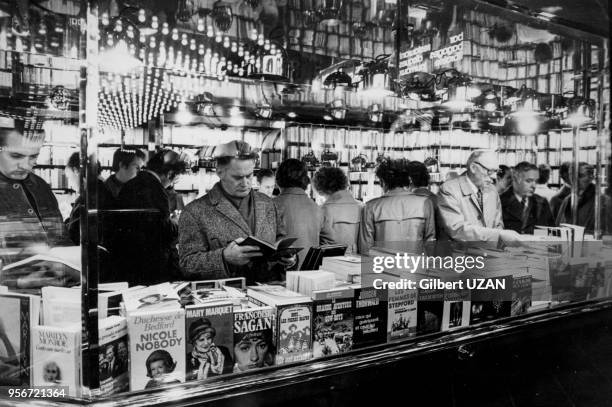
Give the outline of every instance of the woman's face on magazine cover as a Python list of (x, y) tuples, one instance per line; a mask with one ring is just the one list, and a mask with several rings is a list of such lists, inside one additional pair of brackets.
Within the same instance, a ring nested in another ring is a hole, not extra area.
[(213, 343), (214, 338), (209, 332), (205, 332), (201, 334), (195, 339), (194, 347), (199, 351), (204, 352), (208, 352), (210, 348)]
[(150, 366), (152, 378), (160, 378), (163, 374), (167, 373), (164, 361), (160, 360), (159, 360), (152, 362)]
[(255, 339), (251, 340), (244, 340), (235, 345), (234, 349), (236, 362), (241, 370), (245, 370), (262, 367), (264, 363), (268, 350), (268, 345), (263, 339)]
[(56, 381), (59, 375), (59, 368), (55, 363), (51, 363), (44, 367), (44, 380), (48, 382), (51, 382)]

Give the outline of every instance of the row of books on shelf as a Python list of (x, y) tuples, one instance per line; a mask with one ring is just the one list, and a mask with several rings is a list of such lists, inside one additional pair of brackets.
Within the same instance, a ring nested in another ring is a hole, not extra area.
[(77, 89), (79, 82), (79, 72), (58, 69), (54, 69), (42, 67), (35, 67), (25, 66), (20, 77), (22, 83), (53, 86), (63, 86), (69, 89)]
[[(540, 228), (533, 239), (541, 242), (526, 248), (487, 249), (480, 245), (453, 250), (454, 259), (468, 254), (484, 256), (486, 268), (468, 275), (474, 283), (455, 284), (462, 279), (455, 270), (440, 262), (427, 263), (414, 273), (391, 267), (380, 273), (372, 273), (372, 258), (383, 256), (395, 257), (397, 249), (374, 247), (368, 257), (345, 256), (323, 257), (319, 270), (287, 272), (285, 285), (263, 284), (246, 287), (244, 278), (167, 283), (129, 287), (127, 283), (100, 284), (98, 297), (99, 339), (98, 369), (101, 385), (93, 394), (105, 394), (153, 388), (166, 384), (197, 380), (268, 366), (292, 363), (427, 334), (446, 331), (548, 308), (553, 304), (612, 296), (612, 252), (598, 241), (589, 241), (580, 227)], [(15, 386), (68, 386), (70, 395), (81, 395), (81, 289), (77, 287), (44, 287), (39, 295), (18, 294), (0, 286), (0, 305), (4, 311), (0, 317), (0, 338), (7, 353), (0, 376), (0, 384)], [(481, 289), (482, 285), (501, 288), (497, 296)], [(383, 289), (376, 289), (376, 278), (389, 284)], [(416, 288), (405, 288), (408, 280), (417, 281)]]
[(550, 44), (553, 51), (553, 60), (549, 63), (538, 63), (533, 57), (533, 49), (518, 48), (512, 49), (513, 42), (509, 41), (504, 47), (498, 47), (491, 45), (484, 45), (480, 43), (478, 37), (469, 36), (463, 43), (463, 49), (464, 55), (479, 57), (482, 61), (490, 61), (493, 65), (495, 62), (510, 61), (520, 61), (519, 69), (523, 77), (530, 77), (560, 72), (562, 63), (564, 71), (573, 69), (573, 55), (569, 53), (565, 53), (561, 58), (561, 48), (559, 42), (554, 42)]
[(341, 36), (334, 34), (306, 29), (294, 28), (289, 31), (289, 49), (296, 51), (301, 51), (324, 55), (333, 55), (354, 56), (374, 58), (379, 55), (388, 54), (388, 51), (393, 51), (393, 43), (380, 41), (364, 40), (354, 36)]

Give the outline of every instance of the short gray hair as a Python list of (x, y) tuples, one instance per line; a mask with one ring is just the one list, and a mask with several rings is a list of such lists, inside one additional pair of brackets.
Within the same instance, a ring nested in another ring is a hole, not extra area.
[(478, 150), (474, 150), (470, 155), (468, 158), (466, 165), (467, 169), (469, 170), (470, 165), (474, 162), (476, 161), (482, 156), (486, 154), (495, 154), (495, 150), (484, 149), (480, 149)]

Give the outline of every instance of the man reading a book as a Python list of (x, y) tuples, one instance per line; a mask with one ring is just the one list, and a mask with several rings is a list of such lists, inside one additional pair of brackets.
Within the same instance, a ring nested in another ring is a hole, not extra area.
[(247, 283), (277, 281), (283, 279), (282, 270), (295, 264), (296, 256), (282, 257), (275, 262), (263, 257), (259, 247), (239, 244), (246, 238), (250, 236), (272, 243), (284, 237), (285, 233), (279, 213), (273, 201), (265, 195), (252, 190), (252, 182), (257, 156), (246, 142), (234, 141), (216, 147), (217, 173), (221, 180), (205, 195), (186, 206), (179, 219), (179, 245), (180, 265), (186, 277), (190, 279), (214, 279), (245, 276)]
[[(44, 141), (44, 131), (26, 128), (24, 122), (15, 120), (14, 128), (0, 128), (0, 216), (6, 224), (0, 226), (0, 236), (9, 231), (13, 236), (17, 234), (29, 242), (46, 244), (53, 246), (67, 242), (67, 236), (57, 200), (50, 187), (44, 180), (32, 172)], [(10, 226), (9, 230), (5, 230), (5, 226)]]
[[(2, 256), (1, 260), (6, 265), (23, 259), (39, 252), (43, 252), (50, 247), (70, 244), (56, 198), (46, 181), (32, 172), (43, 144), (45, 135), (43, 131), (26, 125), (23, 121), (15, 120), (13, 128), (0, 128), (0, 220), (0, 245), (4, 248), (24, 248), (18, 255)], [(3, 276), (1, 284), (20, 289), (35, 288), (50, 285), (69, 285), (79, 282), (80, 274), (54, 262), (40, 263), (35, 267), (27, 267)]]

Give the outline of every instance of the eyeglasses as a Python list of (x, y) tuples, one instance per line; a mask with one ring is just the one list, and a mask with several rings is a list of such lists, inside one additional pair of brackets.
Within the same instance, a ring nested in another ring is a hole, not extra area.
[(476, 161), (473, 162), (481, 167), (486, 171), (487, 175), (491, 176), (497, 173), (498, 171), (498, 169), (490, 169), (486, 167), (480, 163)]

